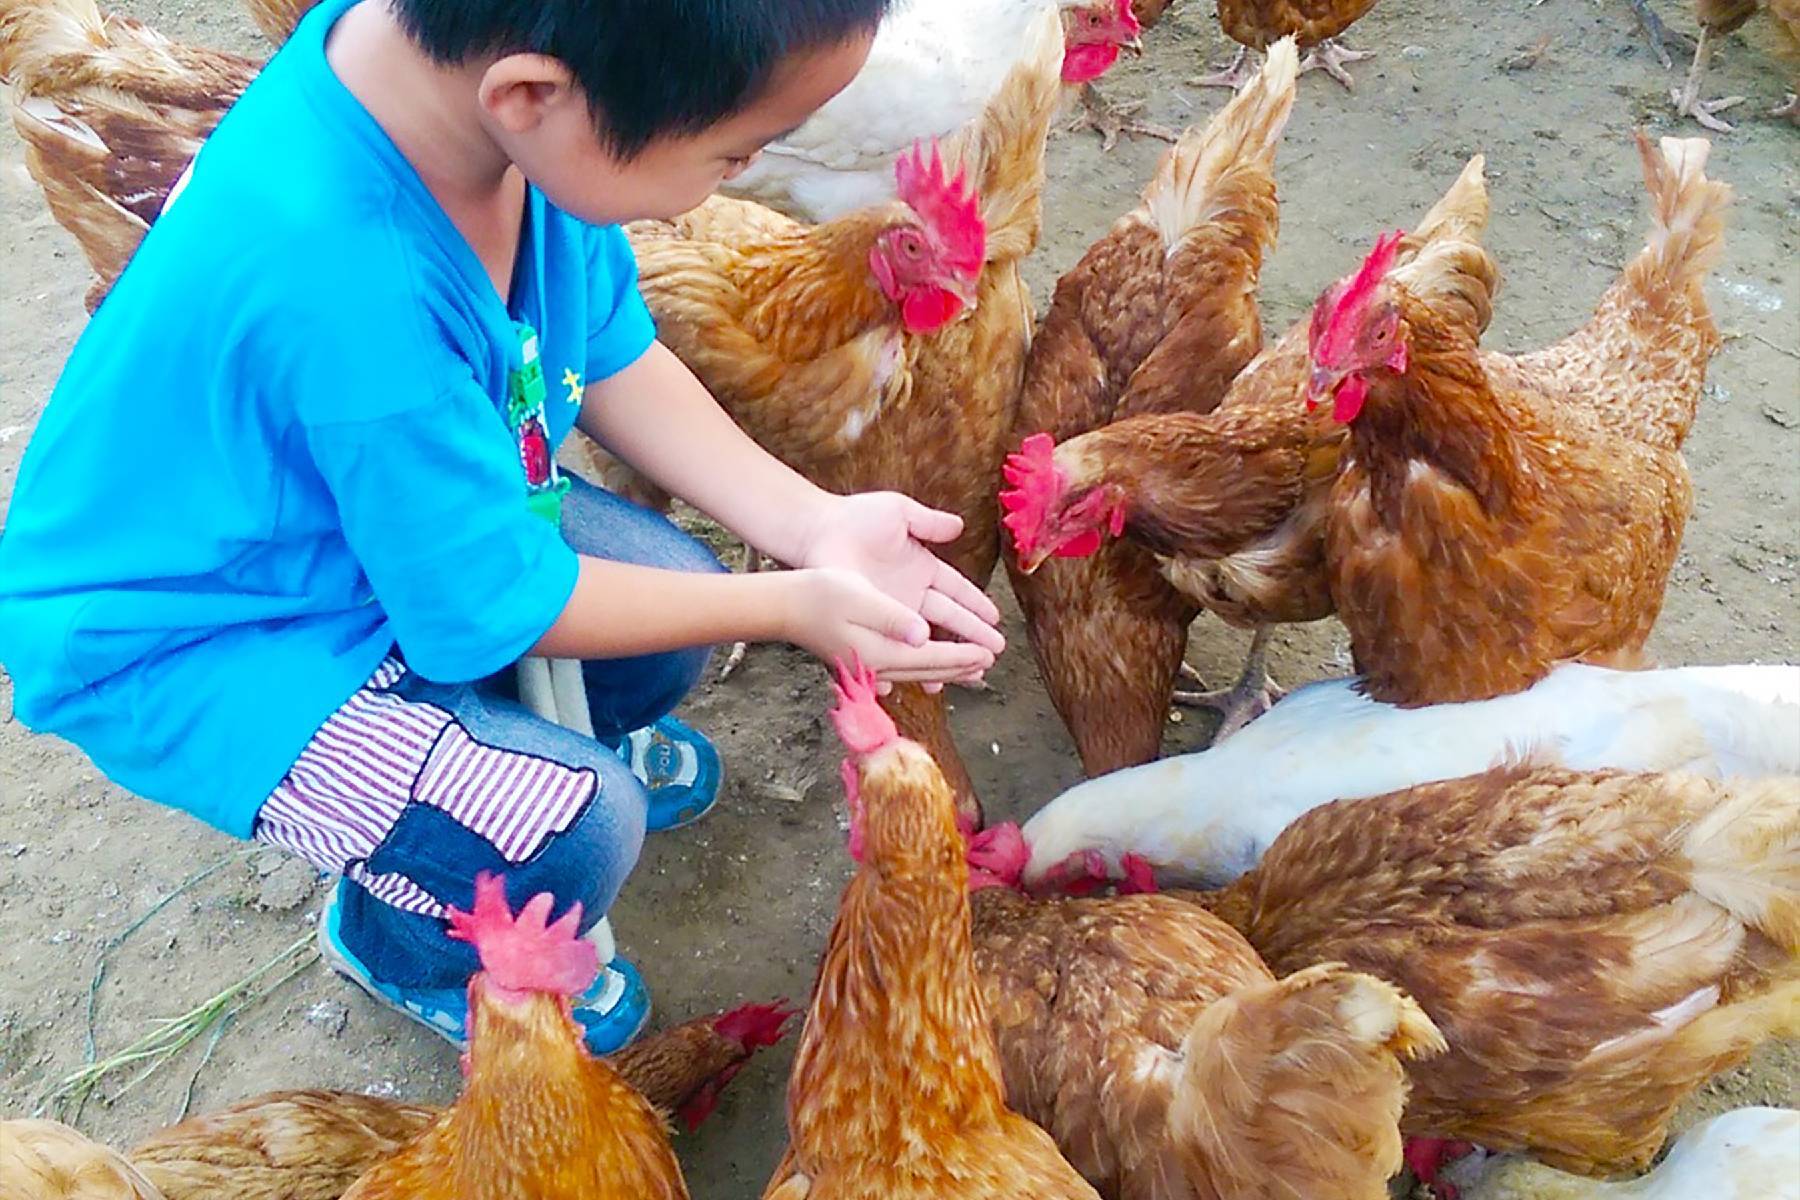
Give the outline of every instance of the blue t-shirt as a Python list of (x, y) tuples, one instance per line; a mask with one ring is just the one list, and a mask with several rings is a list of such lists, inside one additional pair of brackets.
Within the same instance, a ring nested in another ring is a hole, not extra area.
[(76, 345), (27, 450), (0, 545), (0, 659), (13, 677), (16, 713), (27, 725), (75, 741), (113, 781), (246, 837), (262, 802), (324, 719), (359, 687), (396, 643), (416, 671), (438, 681), (474, 680), (506, 667), (551, 627), (573, 590), (578, 560), (549, 522), (527, 510), (525, 457), (504, 415), (509, 372), (521, 366), (520, 321), (537, 330), (550, 449), (571, 429), (585, 386), (636, 362), (655, 337), (623, 233), (577, 222), (531, 190), (509, 303), (398, 149), (328, 67), (325, 35), (354, 0), (326, 0), (302, 24), (209, 139), (185, 188), (159, 220)]

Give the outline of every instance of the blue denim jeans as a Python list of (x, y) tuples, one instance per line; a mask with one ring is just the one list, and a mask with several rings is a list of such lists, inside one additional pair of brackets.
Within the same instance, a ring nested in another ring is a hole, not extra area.
[[(434, 805), (410, 802), (362, 867), (377, 876), (402, 875), (442, 904), (466, 908), (473, 903), (473, 880), (482, 871), (506, 872), (515, 903), (544, 890), (555, 895), (557, 915), (579, 901), (584, 931), (607, 911), (638, 858), (645, 830), (646, 796), (642, 786), (615, 754), (600, 743), (530, 713), (516, 701), (516, 675), (510, 670), (478, 684), (441, 684), (409, 672), (383, 691), (399, 700), (443, 710), (477, 743), (593, 772), (600, 785), (570, 824), (547, 837), (523, 861), (510, 861), (495, 844)], [(442, 919), (397, 907), (359, 885), (343, 888), (340, 932), (347, 947), (383, 982), (406, 987), (440, 988), (461, 986), (479, 966), (471, 948), (448, 937)], [(710, 550), (661, 516), (574, 478), (563, 509), (563, 535), (583, 555), (662, 568), (700, 572), (724, 570)], [(668, 713), (697, 682), (711, 648), (696, 648), (629, 658), (585, 662), (582, 668), (596, 737), (613, 740)], [(519, 795), (516, 803), (531, 804), (532, 796)]]

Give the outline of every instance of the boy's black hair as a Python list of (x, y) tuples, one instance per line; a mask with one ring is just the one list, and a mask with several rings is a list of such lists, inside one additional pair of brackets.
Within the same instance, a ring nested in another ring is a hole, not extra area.
[(836, 44), (878, 24), (890, 0), (391, 0), (393, 10), (414, 41), (435, 60), (454, 65), (481, 54), (527, 52), (550, 55), (567, 65), (586, 94), (602, 138), (616, 155), (628, 160), (659, 136), (697, 133), (752, 104), (778, 63), (790, 54)]

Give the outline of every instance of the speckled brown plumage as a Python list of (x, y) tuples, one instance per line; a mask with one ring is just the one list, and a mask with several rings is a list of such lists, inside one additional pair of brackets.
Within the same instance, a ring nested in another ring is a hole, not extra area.
[[(1255, 292), (1263, 254), (1274, 241), (1278, 219), (1273, 170), (1274, 148), (1292, 105), (1294, 65), (1291, 54), (1279, 73), (1251, 86), (1202, 128), (1189, 131), (1165, 156), (1140, 205), (1121, 219), (1059, 282), (1042, 328), (1032, 344), (1011, 442), (1046, 431), (1061, 442), (1133, 415), (1210, 411), (1262, 344)], [(1007, 563), (1041, 673), (1091, 775), (1148, 760), (1158, 753), (1166, 708), (1196, 605), (1163, 580), (1152, 551), (1132, 541), (1115, 541), (1086, 559), (1051, 559), (1027, 576), (1011, 551)]]
[(1523, 1149), (1564, 1169), (1594, 1174), (1641, 1169), (1661, 1145), (1671, 1113), (1685, 1095), (1768, 1036), (1800, 1033), (1800, 778), (1727, 780), (1511, 766), (1480, 775), (1315, 809), (1284, 830), (1252, 873), (1201, 901), (1240, 929), (1277, 973), (1335, 961), (1389, 980), (1417, 999), (1449, 1041), (1449, 1054), (1409, 1065), (1413, 1089), (1403, 1125), (1411, 1133), (1466, 1138), (1492, 1149)]
[(76, 239), (98, 278), (86, 296), (89, 310), (98, 306), (158, 215), (171, 187), (225, 112), (260, 70), (260, 63), (233, 54), (182, 45), (129, 17), (102, 13), (90, 0), (0, 0), (0, 75), (12, 84), (11, 116), (26, 149), (26, 167), (42, 189), (53, 215)]
[(1217, 6), (1221, 27), (1228, 37), (1251, 49), (1264, 50), (1284, 36), (1294, 35), (1303, 49), (1338, 35), (1374, 7), (1375, 0), (1218, 0)]
[(1135, 1200), (1244, 1200), (1300, 1196), (1338, 1200), (1382, 1200), (1401, 1155), (1398, 1121), (1406, 1090), (1399, 1058), (1441, 1049), (1441, 1038), (1415, 1004), (1385, 982), (1330, 966), (1277, 981), (1242, 937), (1224, 922), (1174, 897), (1149, 895), (1036, 901), (1004, 887), (987, 887), (972, 897), (975, 954), (1004, 1069), (1009, 1103), (1050, 1131), (1069, 1160), (1105, 1197)]
[[(130, 1161), (171, 1200), (337, 1200), (355, 1180), (427, 1128), (445, 1111), (440, 1107), (408, 1104), (391, 1098), (322, 1090), (270, 1092), (185, 1121), (151, 1136), (130, 1151)], [(710, 1083), (754, 1053), (741, 1041), (720, 1035), (715, 1027), (724, 1014), (714, 1013), (645, 1035), (605, 1061), (636, 1091), (662, 1113), (674, 1113)]]
[(1667, 139), (1662, 150), (1642, 148), (1659, 231), (1601, 303), (1590, 325), (1551, 349), (1510, 360), (1480, 351), (1465, 307), (1440, 303), (1434, 288), (1459, 296), (1492, 283), (1492, 265), (1474, 248), (1436, 274), (1415, 263), (1380, 284), (1399, 311), (1412, 360), (1405, 371), (1371, 370), (1368, 398), (1352, 425), (1352, 454), (1333, 491), (1327, 537), (1332, 593), (1372, 697), (1409, 705), (1486, 699), (1526, 688), (1563, 660), (1634, 666), (1654, 623), (1691, 503), (1691, 484), (1679, 447), (1693, 422), (1708, 359), (1719, 343), (1700, 285), (1722, 236), (1721, 211), (1730, 189), (1704, 179), (1704, 142)]
[(1048, 1134), (1007, 1107), (999, 1062), (972, 956), (967, 871), (952, 791), (930, 755), (912, 741), (894, 741), (857, 762), (862, 859), (844, 894), (827, 943), (787, 1092), (788, 1149), (764, 1196), (789, 1200), (1093, 1200), (1094, 1193), (1063, 1159)]

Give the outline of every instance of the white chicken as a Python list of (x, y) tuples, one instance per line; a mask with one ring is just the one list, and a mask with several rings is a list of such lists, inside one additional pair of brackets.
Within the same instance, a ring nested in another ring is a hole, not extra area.
[(1127, 0), (899, 0), (879, 28), (867, 62), (854, 81), (790, 135), (766, 146), (754, 164), (721, 189), (725, 194), (756, 200), (812, 224), (894, 199), (893, 161), (916, 141), (947, 138), (977, 117), (1027, 48), (1033, 18), (1053, 4), (1060, 9), (1065, 46), (1062, 71), (1064, 84), (1085, 84), (1107, 72), (1123, 48), (1136, 48), (1140, 28)]
[(1462, 1200), (1796, 1200), (1800, 1200), (1800, 1111), (1776, 1108), (1742, 1108), (1725, 1113), (1697, 1125), (1676, 1139), (1661, 1164), (1638, 1179), (1610, 1182), (1569, 1175), (1518, 1155), (1470, 1156), (1446, 1171), (1444, 1179), (1458, 1186)]
[(1095, 877), (1119, 878), (1147, 866), (1161, 882), (1220, 887), (1252, 868), (1285, 826), (1315, 807), (1481, 772), (1507, 759), (1525, 760), (1577, 770), (1686, 771), (1712, 776), (1800, 774), (1800, 665), (1693, 667), (1629, 672), (1570, 663), (1525, 691), (1485, 701), (1407, 709), (1370, 700), (1351, 679), (1323, 681), (1295, 691), (1232, 738), (1207, 750), (1106, 774), (1073, 787), (1045, 805), (1022, 828), (1031, 855), (1023, 879), (1030, 886), (1062, 885)]

